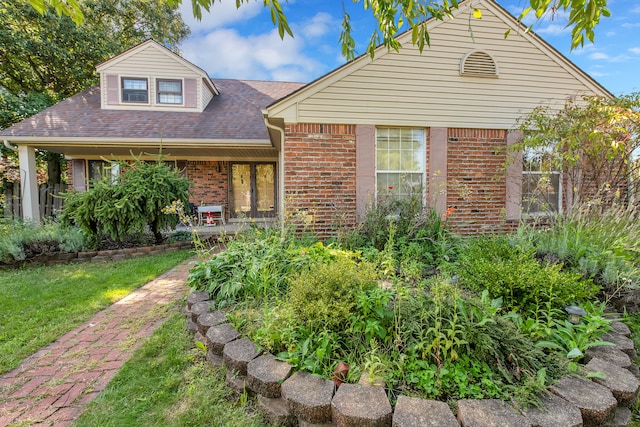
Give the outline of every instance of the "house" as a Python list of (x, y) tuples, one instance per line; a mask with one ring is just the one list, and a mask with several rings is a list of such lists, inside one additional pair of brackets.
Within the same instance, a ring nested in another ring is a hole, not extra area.
[[(443, 213), (452, 206), (456, 210), (449, 218), (454, 228), (463, 233), (511, 228), (524, 214), (533, 214), (537, 204), (523, 205), (536, 171), (524, 170), (522, 161), (507, 162), (507, 148), (521, 137), (514, 127), (517, 119), (541, 104), (560, 108), (568, 97), (586, 94), (612, 97), (608, 91), (534, 33), (529, 32), (493, 0), (463, 2), (452, 19), (426, 21), (432, 44), (421, 53), (412, 45), (410, 32), (397, 37), (403, 47), (399, 52), (378, 48), (374, 59), (364, 55), (308, 84), (211, 79), (204, 71), (150, 40), (98, 66), (101, 85), (84, 91), (0, 133), (0, 137), (19, 147), (21, 165), (26, 170), (25, 216), (36, 217), (34, 148), (63, 153), (71, 163), (72, 186), (81, 191), (105, 172), (105, 159), (126, 159), (133, 155), (144, 157), (161, 151), (195, 183), (190, 200), (196, 205), (224, 205), (226, 218), (278, 216), (288, 210), (302, 210), (313, 214), (317, 233), (332, 234), (337, 223), (352, 225), (381, 194), (401, 196), (420, 190), (426, 204)], [(564, 194), (565, 181), (559, 177), (552, 182), (547, 195), (558, 208), (570, 202)], [(482, 20), (468, 19), (474, 8), (482, 9)]]

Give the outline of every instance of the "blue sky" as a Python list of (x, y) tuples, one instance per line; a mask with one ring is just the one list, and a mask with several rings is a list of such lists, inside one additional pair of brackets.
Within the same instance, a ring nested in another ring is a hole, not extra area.
[[(181, 45), (184, 57), (207, 71), (213, 78), (225, 78), (308, 82), (345, 63), (338, 41), (344, 5), (351, 17), (357, 49), (362, 53), (375, 26), (370, 13), (363, 10), (362, 3), (353, 3), (349, 0), (293, 0), (282, 4), (295, 37), (281, 40), (262, 1), (249, 2), (236, 10), (235, 0), (223, 0), (214, 4), (211, 13), (204, 15), (200, 23), (193, 18), (189, 1), (183, 0), (182, 11), (184, 20), (191, 28), (193, 34)], [(528, 19), (525, 23), (532, 24), (538, 34), (577, 65), (616, 95), (640, 90), (640, 4), (634, 0), (609, 0), (611, 18), (603, 18), (596, 30), (596, 42), (570, 52), (570, 30), (565, 28), (567, 20), (563, 13), (551, 19), (545, 16), (542, 20)], [(520, 0), (505, 0), (498, 3), (517, 16), (527, 4)]]

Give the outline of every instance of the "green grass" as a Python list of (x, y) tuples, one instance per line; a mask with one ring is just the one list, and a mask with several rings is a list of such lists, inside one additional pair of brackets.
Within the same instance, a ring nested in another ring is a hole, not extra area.
[(214, 368), (206, 362), (202, 351), (195, 348), (192, 335), (188, 333), (184, 316), (174, 311), (166, 322), (136, 351), (97, 399), (90, 404), (74, 427), (97, 426), (103, 427), (114, 426), (158, 427), (168, 426), (264, 426), (262, 419), (245, 397), (236, 398), (225, 384), (223, 370)]
[(172, 267), (193, 255), (189, 250), (114, 262), (95, 264), (74, 264), (0, 271), (0, 357), (0, 374), (15, 368), (22, 360), (87, 320), (95, 313), (107, 307)]

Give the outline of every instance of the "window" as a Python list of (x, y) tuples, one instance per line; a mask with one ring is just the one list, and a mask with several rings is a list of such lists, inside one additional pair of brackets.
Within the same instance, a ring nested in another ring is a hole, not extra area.
[(551, 153), (549, 148), (526, 148), (523, 153), (523, 175), (522, 198), (522, 209), (525, 214), (533, 215), (554, 212), (558, 212), (561, 207), (561, 172), (555, 169), (551, 160)]
[(160, 104), (183, 104), (182, 82), (181, 80), (157, 80), (157, 102)]
[(426, 156), (425, 152), (425, 133), (423, 129), (400, 128), (378, 128), (376, 135), (376, 194), (378, 199), (383, 195), (391, 195), (398, 198), (408, 198), (418, 193), (422, 196), (423, 188)]
[(98, 181), (105, 179), (109, 179), (112, 184), (116, 184), (120, 171), (119, 164), (100, 160), (88, 160), (89, 180), (89, 188), (93, 188), (93, 182)]
[(122, 102), (129, 103), (148, 103), (149, 98), (148, 93), (148, 82), (146, 78), (130, 78), (122, 77)]

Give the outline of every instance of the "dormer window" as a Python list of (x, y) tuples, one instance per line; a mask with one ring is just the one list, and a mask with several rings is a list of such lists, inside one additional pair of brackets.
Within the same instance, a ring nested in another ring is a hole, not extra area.
[(148, 84), (148, 80), (145, 78), (134, 78), (124, 77), (121, 79), (122, 83), (122, 103), (149, 103)]
[(174, 104), (181, 105), (183, 102), (182, 80), (170, 80), (158, 79), (157, 82), (157, 102), (160, 104)]

